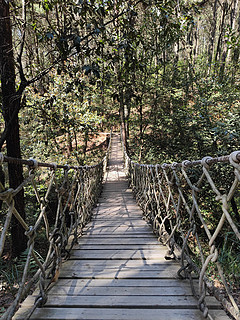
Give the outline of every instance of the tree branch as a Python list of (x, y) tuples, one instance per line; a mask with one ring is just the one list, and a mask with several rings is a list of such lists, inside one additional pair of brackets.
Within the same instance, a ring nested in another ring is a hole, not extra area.
[[(44, 76), (59, 63), (63, 61), (62, 57), (60, 57), (53, 62), (52, 65), (47, 68), (31, 79), (27, 81), (27, 85), (33, 84), (35, 82), (39, 80)], [(104, 27), (110, 24), (127, 12), (128, 11), (124, 10), (123, 11), (115, 16), (110, 20), (108, 21), (103, 25)], [(95, 35), (95, 30), (90, 32), (87, 35), (82, 38), (81, 37), (81, 42), (82, 42), (89, 39), (88, 38), (94, 35)], [(77, 54), (77, 51), (75, 51), (67, 56), (65, 60), (66, 60)], [(142, 2), (140, 1), (136, 2), (138, 3)]]
[(24, 74), (22, 62), (22, 57), (25, 43), (26, 27), (26, 5), (25, 0), (22, 0), (22, 26), (21, 31), (22, 35), (20, 44), (20, 48), (19, 53), (17, 59), (18, 65), (19, 63), (19, 68), (20, 78), (22, 82), (26, 83), (27, 81)]

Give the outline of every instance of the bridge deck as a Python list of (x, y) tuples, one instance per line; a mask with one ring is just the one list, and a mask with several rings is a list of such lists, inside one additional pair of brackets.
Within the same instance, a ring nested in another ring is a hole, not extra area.
[[(178, 262), (164, 260), (166, 247), (161, 246), (152, 232), (151, 228), (142, 218), (142, 214), (129, 189), (123, 169), (123, 162), (119, 137), (114, 134), (109, 168), (102, 194), (92, 220), (85, 229), (83, 236), (75, 247), (69, 261), (63, 264), (59, 280), (50, 291), (47, 303), (41, 308), (35, 310), (30, 319), (57, 319), (112, 320), (116, 319), (135, 320), (179, 320), (204, 319), (197, 307), (188, 282), (177, 278)], [(229, 319), (216, 300), (209, 296), (207, 300), (212, 318), (220, 320)], [(25, 312), (35, 299), (35, 295), (27, 297), (14, 319), (24, 319)]]

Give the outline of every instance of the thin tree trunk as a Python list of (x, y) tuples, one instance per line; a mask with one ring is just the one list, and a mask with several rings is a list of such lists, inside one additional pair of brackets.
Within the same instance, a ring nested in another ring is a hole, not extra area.
[[(235, 81), (235, 77), (237, 68), (238, 68), (238, 64), (240, 53), (239, 46), (236, 46), (233, 51), (233, 55), (232, 59), (233, 63), (233, 68), (232, 83), (236, 82)], [(238, 18), (237, 16), (238, 26), (237, 30), (238, 32), (238, 36), (240, 36), (240, 12), (238, 12)]]
[(216, 31), (217, 9), (217, 4), (218, 0), (215, 0), (213, 10), (213, 16), (211, 26), (211, 35), (209, 43), (208, 54), (208, 62), (209, 68), (208, 72), (212, 71), (211, 70), (211, 67), (213, 55), (213, 51), (214, 43), (215, 39)]
[(224, 30), (225, 20), (227, 12), (228, 5), (227, 2), (224, 2), (222, 6), (223, 7), (222, 12), (222, 17), (220, 26), (219, 35), (217, 43), (217, 46), (215, 56), (215, 62), (217, 62), (219, 57), (219, 59), (220, 61), (222, 49), (222, 42), (224, 34)]
[(84, 138), (83, 153), (83, 165), (86, 157), (87, 148), (89, 137), (89, 130), (87, 129), (86, 128), (84, 134)]
[[(234, 0), (233, 2), (233, 6), (231, 10), (230, 17), (230, 26), (233, 32), (237, 31), (236, 28), (237, 17), (238, 9), (238, 5), (239, 1), (238, 0)], [(227, 61), (229, 61), (231, 57), (234, 50), (235, 49), (231, 48), (228, 50)]]
[(140, 144), (139, 160), (138, 158), (139, 163), (141, 163), (142, 154), (143, 140), (143, 111), (142, 98), (139, 104), (139, 122), (140, 120), (139, 128), (139, 132), (140, 140), (139, 138)]
[(69, 127), (66, 136), (67, 134), (67, 153), (69, 157), (72, 153), (73, 149), (72, 143), (72, 139), (70, 129)]
[[(221, 81), (223, 80), (226, 63), (226, 61), (228, 53), (227, 40), (223, 38), (225, 34), (224, 27), (223, 28), (223, 32), (222, 49), (221, 62), (219, 72), (219, 76)], [(225, 18), (230, 8), (227, 2), (226, 1), (223, 5), (223, 9), (224, 13), (223, 14), (225, 13)], [(224, 24), (225, 26), (225, 23)]]
[(120, 123), (122, 131), (122, 135), (123, 141), (126, 147), (127, 145), (126, 128), (125, 124), (125, 120), (124, 103), (123, 94), (123, 90), (122, 86), (120, 86), (119, 91), (119, 97), (120, 103), (119, 107)]

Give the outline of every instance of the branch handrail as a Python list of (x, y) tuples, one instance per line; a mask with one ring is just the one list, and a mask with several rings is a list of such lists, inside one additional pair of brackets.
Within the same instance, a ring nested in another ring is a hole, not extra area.
[[(168, 246), (167, 259), (177, 259), (182, 263), (177, 275), (181, 278), (189, 278), (193, 293), (198, 300), (198, 305), (205, 317), (212, 318), (209, 314), (206, 299), (207, 290), (216, 296), (235, 319), (239, 319), (239, 304), (236, 297), (231, 289), (219, 257), (223, 253), (222, 244), (217, 243), (218, 238), (226, 242), (226, 234), (222, 237), (221, 231), (231, 234), (239, 245), (240, 237), (240, 213), (230, 205), (232, 200), (239, 205), (240, 201), (239, 187), (240, 183), (240, 151), (233, 152), (229, 155), (215, 158), (205, 157), (201, 160), (193, 161), (186, 160), (180, 163), (162, 164), (140, 164), (131, 160), (122, 139), (122, 144), (125, 161), (125, 168), (128, 174), (129, 182), (138, 203), (142, 209), (145, 219), (151, 223), (154, 232), (162, 243)], [(214, 285), (214, 280), (210, 279), (212, 270), (219, 273), (221, 285), (226, 289), (224, 295)], [(227, 173), (222, 175), (227, 182), (221, 182), (221, 177), (217, 172), (218, 167)], [(218, 219), (214, 230), (212, 229), (211, 216)], [(195, 288), (193, 274), (198, 276), (198, 289)], [(207, 201), (211, 202), (208, 209)]]
[[(26, 260), (20, 285), (15, 300), (2, 316), (1, 319), (11, 319), (18, 307), (21, 300), (27, 296), (34, 284), (39, 283), (39, 294), (26, 319), (28, 319), (36, 308), (46, 303), (48, 290), (52, 283), (57, 281), (59, 275), (62, 262), (67, 259), (73, 246), (82, 234), (83, 227), (88, 223), (91, 218), (92, 208), (96, 203), (101, 191), (103, 176), (106, 169), (111, 146), (112, 130), (111, 131), (108, 147), (105, 156), (98, 164), (89, 166), (77, 166), (61, 165), (54, 163), (45, 163), (32, 159), (27, 160), (8, 157), (0, 153), (0, 166), (5, 162), (18, 165), (23, 165), (25, 170), (25, 178), (22, 184), (18, 186), (15, 190), (10, 188), (5, 190), (0, 184), (0, 200), (5, 203), (5, 220), (2, 228), (0, 242), (0, 256), (2, 256), (11, 222), (12, 215), (19, 221), (25, 231), (25, 234), (28, 238), (28, 245), (26, 255)], [(30, 188), (32, 193), (31, 195), (32, 205), (35, 201), (38, 205), (35, 204), (35, 218), (33, 214), (28, 221), (22, 218), (21, 213), (15, 208), (14, 197), (24, 188)], [(40, 229), (43, 234), (41, 240), (47, 248), (45, 256), (40, 258), (36, 248)], [(46, 186), (43, 192), (38, 185), (38, 178), (39, 174), (45, 177)], [(33, 259), (36, 266), (34, 274), (29, 275), (29, 267), (32, 262)], [(51, 206), (55, 207), (51, 212)]]

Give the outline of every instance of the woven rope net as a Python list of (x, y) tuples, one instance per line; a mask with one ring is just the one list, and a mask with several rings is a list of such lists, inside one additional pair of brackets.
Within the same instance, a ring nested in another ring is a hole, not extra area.
[[(20, 302), (27, 296), (34, 285), (38, 284), (40, 293), (28, 315), (28, 319), (36, 307), (43, 305), (47, 299), (47, 293), (52, 283), (57, 281), (59, 275), (62, 262), (67, 259), (73, 246), (78, 240), (82, 233), (83, 228), (91, 218), (92, 209), (96, 203), (101, 190), (103, 176), (106, 169), (111, 143), (111, 138), (110, 140), (107, 152), (102, 161), (96, 165), (75, 167), (65, 166), (54, 164), (39, 163), (32, 159), (28, 160), (10, 159), (0, 154), (0, 160), (2, 164), (5, 161), (18, 164), (24, 163), (25, 178), (23, 183), (18, 188), (3, 190), (0, 193), (0, 199), (3, 203), (2, 214), (4, 218), (1, 234), (0, 243), (0, 256), (2, 256), (8, 238), (11, 220), (14, 215), (23, 227), (28, 240), (25, 263), (23, 268), (22, 277), (15, 300), (3, 315), (1, 319), (11, 319), (18, 307)], [(23, 187), (25, 191), (25, 201), (29, 200), (26, 205), (26, 210), (33, 213), (29, 215), (26, 220), (23, 220), (20, 213), (15, 209), (14, 198), (22, 189)], [(39, 250), (44, 247), (44, 255), (39, 254)]]
[[(234, 152), (228, 156), (216, 158), (206, 157), (198, 161), (184, 161), (180, 163), (157, 165), (146, 165), (137, 163), (131, 160), (124, 146), (123, 147), (125, 158), (125, 167), (127, 171), (130, 185), (133, 190), (137, 201), (143, 211), (145, 219), (149, 221), (160, 241), (168, 247), (166, 259), (179, 259), (180, 267), (178, 274), (179, 278), (186, 278), (190, 279), (192, 290), (198, 301), (198, 305), (205, 317), (210, 317), (205, 299), (207, 291), (216, 296), (235, 319), (239, 319), (239, 292), (240, 274), (227, 275), (226, 265), (236, 265), (239, 272), (240, 254), (240, 235), (239, 228), (240, 224), (239, 213), (236, 206), (240, 204), (240, 192), (239, 188), (240, 176), (240, 151)], [(196, 277), (199, 281), (196, 288)]]

